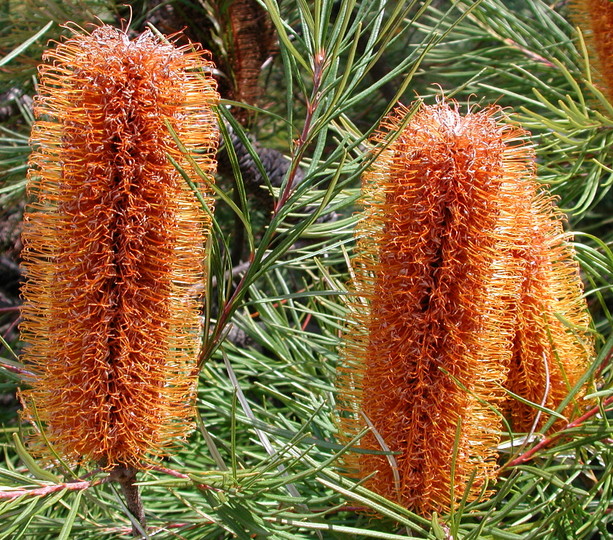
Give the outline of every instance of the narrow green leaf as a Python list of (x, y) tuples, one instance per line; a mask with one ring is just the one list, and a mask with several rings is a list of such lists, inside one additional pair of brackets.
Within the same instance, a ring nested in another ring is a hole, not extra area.
[(5, 56), (0, 59), (0, 67), (2, 67), (13, 59), (21, 54), (48, 31), (54, 23), (50, 20), (44, 27), (35, 34), (22, 43), (21, 45)]
[(75, 495), (68, 515), (63, 525), (57, 540), (68, 540), (73, 527), (84, 491), (77, 491)]
[(31, 473), (38, 479), (59, 483), (60, 479), (55, 475), (50, 472), (45, 470), (40, 467), (35, 459), (29, 454), (17, 433), (12, 433), (12, 438), (15, 449), (21, 460)]

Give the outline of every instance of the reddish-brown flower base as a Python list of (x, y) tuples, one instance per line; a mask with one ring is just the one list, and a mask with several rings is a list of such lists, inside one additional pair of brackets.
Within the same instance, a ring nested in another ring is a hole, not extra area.
[(196, 373), (194, 364), (199, 345), (199, 300), (192, 291), (203, 279), (204, 241), (211, 221), (167, 156), (172, 156), (195, 179), (194, 170), (173, 141), (164, 122), (171, 124), (205, 173), (211, 175), (215, 167), (216, 123), (211, 108), (218, 100), (214, 82), (201, 71), (212, 67), (200, 53), (161, 42), (148, 32), (131, 42), (125, 33), (105, 25), (88, 34), (78, 33), (46, 54), (47, 64), (40, 69), (39, 95), (36, 100), (29, 190), (34, 199), (26, 216), (24, 263), (27, 275), (24, 297), (22, 336), (26, 343), (25, 360), (37, 374), (31, 389), (23, 392), (27, 416), (43, 423), (46, 438), (59, 455), (78, 462), (96, 461), (109, 468), (117, 464), (134, 466), (165, 453), (166, 446), (189, 432)]

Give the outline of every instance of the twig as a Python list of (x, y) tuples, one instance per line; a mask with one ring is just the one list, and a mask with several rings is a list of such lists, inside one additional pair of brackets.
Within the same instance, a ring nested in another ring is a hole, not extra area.
[(567, 431), (580, 426), (587, 420), (596, 414), (600, 413), (603, 408), (613, 403), (613, 397), (610, 397), (605, 400), (601, 404), (594, 407), (578, 418), (571, 422), (564, 428), (550, 436), (543, 439), (533, 447), (506, 464), (505, 467), (513, 467), (529, 461), (540, 451), (550, 445), (561, 437), (568, 435)]
[[(313, 120), (321, 99), (321, 87), (327, 62), (325, 51), (317, 52), (313, 60), (313, 87), (310, 98), (307, 99), (306, 115), (302, 131), (295, 145), (291, 165), (286, 184), (274, 206), (272, 214), (273, 219), (278, 215), (289, 199), (295, 186), (295, 179), (300, 169), (300, 162), (310, 142)], [(212, 355), (224, 336), (224, 330), (235, 310), (237, 301), (244, 294), (248, 284), (249, 269), (253, 266), (257, 255), (253, 250), (249, 255), (248, 260), (238, 266), (242, 269), (244, 264), (245, 271), (220, 313), (214, 330), (207, 344), (200, 352), (197, 364), (200, 369), (205, 361)], [(263, 258), (258, 261), (260, 265)]]
[(13, 365), (9, 363), (5, 362), (0, 358), (0, 366), (1, 366), (8, 371), (24, 376), (27, 378), (33, 378), (34, 374), (26, 369)]
[(302, 131), (296, 145), (289, 175), (286, 185), (280, 197), (274, 207), (273, 216), (276, 216), (290, 197), (294, 183), (294, 179), (298, 171), (300, 162), (308, 144), (314, 114), (318, 107), (321, 98), (320, 89), (327, 60), (324, 50), (317, 52), (313, 60), (314, 64), (313, 69), (313, 86), (311, 98), (307, 99), (306, 108), (306, 116)]
[(21, 317), (19, 316), (15, 318), (6, 330), (3, 337), (4, 341), (8, 341), (10, 333), (14, 330), (14, 329), (21, 321)]
[(545, 65), (549, 67), (556, 67), (553, 63), (542, 56), (532, 51), (521, 45), (515, 41), (509, 38), (501, 38), (498, 36), (505, 44), (509, 46), (518, 50), (534, 61)]
[(80, 481), (57, 484), (45, 486), (40, 488), (0, 491), (0, 499), (12, 499), (24, 496), (40, 497), (49, 495), (49, 494), (64, 490), (73, 491), (77, 491), (87, 489), (96, 485), (103, 483), (109, 479), (105, 478), (104, 479), (93, 481)]
[(159, 472), (173, 476), (177, 478), (185, 479), (189, 479), (190, 477), (188, 475), (172, 469), (166, 468), (159, 466), (151, 466), (147, 468), (150, 470)]

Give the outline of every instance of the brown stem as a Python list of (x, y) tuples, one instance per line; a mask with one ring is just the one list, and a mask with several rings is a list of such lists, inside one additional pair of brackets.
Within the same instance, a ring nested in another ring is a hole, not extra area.
[[(111, 480), (118, 482), (125, 500), (127, 508), (132, 515), (136, 519), (144, 530), (146, 526), (146, 521), (144, 509), (138, 488), (135, 484), (137, 471), (135, 468), (125, 465), (118, 465), (110, 472)], [(141, 532), (137, 526), (133, 523), (132, 530), (132, 534), (135, 538), (141, 536)]]

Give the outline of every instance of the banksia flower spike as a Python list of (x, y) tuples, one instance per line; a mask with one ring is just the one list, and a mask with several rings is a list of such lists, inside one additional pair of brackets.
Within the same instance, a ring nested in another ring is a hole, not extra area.
[(603, 92), (611, 103), (613, 103), (613, 3), (609, 0), (572, 0), (570, 5), (572, 18), (575, 24), (579, 26), (585, 36), (590, 54), (591, 63), (596, 75), (596, 80), (600, 83)]
[[(217, 140), (216, 120), (211, 108), (218, 100), (215, 83), (207, 73), (212, 67), (203, 52), (161, 41), (148, 31), (132, 42), (125, 32), (103, 25), (89, 34), (78, 32), (45, 55), (46, 64), (40, 68), (39, 94), (35, 102), (36, 121), (30, 138), (34, 148), (30, 163), (29, 192), (33, 200), (26, 215), (24, 265), (26, 272), (22, 330), (26, 362), (36, 374), (31, 389), (22, 392), (28, 418), (41, 420), (48, 443), (64, 458), (77, 463), (97, 462), (108, 469), (116, 467), (135, 468), (166, 454), (168, 445), (189, 433), (197, 373), (195, 362), (200, 339), (198, 284), (204, 280), (204, 246), (211, 220), (170, 160), (169, 155), (196, 181), (195, 169), (175, 144), (166, 124), (170, 124), (195, 161), (212, 182)], [(212, 207), (212, 196), (202, 187), (202, 196)]]
[[(512, 245), (505, 245), (505, 233), (512, 225), (510, 217), (500, 216), (500, 209), (514, 197), (510, 185), (530, 172), (531, 154), (527, 147), (512, 142), (521, 132), (496, 122), (492, 109), (462, 117), (455, 109), (444, 103), (422, 108), (374, 163), (363, 183), (365, 213), (358, 239), (354, 308), (356, 325), (345, 335), (344, 366), (341, 378), (343, 417), (339, 428), (347, 442), (370, 423), (374, 429), (360, 440), (362, 449), (395, 451), (394, 457), (371, 454), (349, 454), (348, 465), (363, 476), (379, 471), (366, 486), (421, 513), (445, 510), (465, 491), (469, 478), (475, 472), (468, 499), (476, 498), (495, 474), (501, 419), (486, 403), (499, 404), (503, 398), (502, 386), (511, 357), (510, 342), (514, 334), (513, 319), (507, 316), (510, 304), (518, 300), (518, 265), (511, 256)], [(408, 110), (400, 106), (386, 121), (375, 142), (383, 142), (388, 135), (398, 131)]]
[[(264, 8), (255, 0), (232, 0), (223, 12), (227, 11), (227, 24), (231, 33), (230, 48), (230, 61), (233, 78), (233, 87), (231, 91), (234, 100), (250, 105), (255, 105), (262, 92), (258, 82), (262, 66), (271, 54), (274, 47), (274, 33), (272, 21)], [(235, 109), (235, 115), (243, 124), (247, 124), (254, 113), (248, 109)]]
[[(583, 293), (583, 286), (568, 236), (563, 229), (562, 214), (557, 210), (551, 197), (539, 191), (536, 181), (529, 179), (517, 185), (517, 205), (524, 208), (509, 208), (517, 216), (527, 216), (527, 221), (516, 225), (518, 235), (515, 255), (523, 266), (519, 301), (515, 306), (516, 330), (513, 346), (513, 356), (505, 387), (513, 393), (533, 403), (555, 410), (577, 384), (587, 369), (594, 354), (593, 336), (588, 331), (590, 319)], [(511, 397), (505, 407), (509, 414), (512, 429), (516, 432), (529, 432), (536, 429), (549, 418), (536, 408)], [(578, 410), (578, 403), (576, 397), (564, 412), (568, 417)]]
[[(363, 181), (364, 216), (359, 227), (352, 302), (353, 323), (345, 334), (340, 373), (340, 438), (347, 444), (366, 428), (371, 429), (359, 442), (360, 449), (380, 453), (347, 453), (347, 469), (363, 478), (372, 475), (366, 486), (422, 514), (447, 510), (463, 496), (471, 501), (487, 493), (487, 483), (496, 477), (496, 447), (502, 431), (501, 415), (496, 409), (506, 406), (518, 417), (526, 414), (508, 404), (503, 386), (510, 371), (516, 376), (509, 386), (524, 393), (528, 384), (523, 375), (548, 368), (534, 364), (530, 352), (536, 337), (529, 332), (534, 311), (517, 306), (534, 296), (539, 309), (555, 310), (569, 295), (573, 297), (565, 314), (581, 312), (580, 288), (575, 265), (561, 259), (551, 232), (561, 224), (550, 212), (551, 200), (537, 195), (532, 151), (518, 140), (526, 133), (499, 121), (500, 109), (493, 108), (461, 116), (456, 109), (444, 102), (432, 107), (423, 106), (403, 129), (408, 110), (400, 105), (387, 119), (373, 142), (381, 144), (391, 135), (398, 135), (375, 160)], [(554, 279), (549, 275), (551, 303), (544, 302), (531, 278), (536, 256), (549, 262), (537, 265), (544, 272), (562, 273)], [(545, 325), (540, 325), (537, 342), (544, 347)], [(552, 284), (556, 280), (573, 284), (566, 289)], [(553, 401), (562, 399), (559, 390), (548, 395)], [(585, 365), (581, 364), (568, 376), (572, 380)]]

